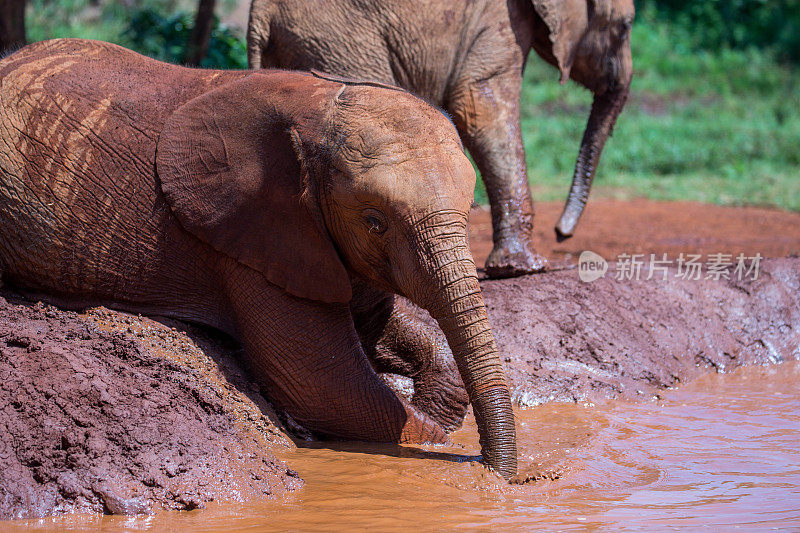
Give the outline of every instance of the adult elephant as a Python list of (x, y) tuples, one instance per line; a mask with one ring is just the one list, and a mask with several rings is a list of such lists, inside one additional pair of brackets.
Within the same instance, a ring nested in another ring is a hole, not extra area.
[[(305, 427), (333, 437), (372, 441), (441, 442), (447, 438), (441, 426), (418, 408), (401, 400), (380, 380), (365, 356), (365, 344), (380, 342), (381, 332), (364, 332), (371, 324), (355, 317), (370, 313), (362, 302), (392, 301), (374, 294), (402, 294), (431, 313), (447, 337), (478, 421), (484, 460), (507, 478), (516, 472), (515, 430), (509, 395), (466, 240), (466, 224), (476, 176), (447, 117), (403, 90), (336, 82), (302, 73), (196, 70), (165, 64), (108, 43), (67, 39), (33, 44), (0, 61), (0, 270), (7, 281), (66, 306), (106, 305), (135, 312), (171, 316), (217, 327), (242, 341), (249, 365), (271, 400)], [(378, 328), (392, 320), (377, 320)]]
[(302, 0), (253, 0), (247, 37), (250, 68), (317, 69), (338, 75), (369, 79), (400, 86), (447, 110), (484, 179), (491, 207), (494, 247), (485, 265), (490, 277), (507, 277), (543, 270), (547, 260), (536, 252), (532, 244), (533, 211), (519, 121), (519, 102), (524, 64), (531, 49), (560, 69), (562, 84), (570, 77), (595, 93), (594, 100), (579, 152), (570, 193), (556, 230), (559, 240), (571, 236), (587, 200), (600, 153), (627, 98), (632, 76), (630, 29), (634, 15), (633, 0), (478, 0), (467, 2), (456, 0), (328, 0), (319, 3)]

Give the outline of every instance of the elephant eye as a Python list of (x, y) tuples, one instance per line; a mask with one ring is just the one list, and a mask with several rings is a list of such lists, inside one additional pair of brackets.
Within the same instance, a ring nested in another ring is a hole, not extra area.
[(374, 233), (380, 235), (384, 233), (389, 228), (385, 216), (378, 210), (369, 208), (364, 210), (363, 213), (364, 220), (370, 233)]

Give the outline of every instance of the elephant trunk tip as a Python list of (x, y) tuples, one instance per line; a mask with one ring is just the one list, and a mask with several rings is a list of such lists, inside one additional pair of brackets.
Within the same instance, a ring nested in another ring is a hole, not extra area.
[(572, 237), (573, 237), (578, 218), (575, 214), (565, 212), (561, 217), (555, 228), (556, 240), (560, 243)]
[[(480, 439), (482, 458), (482, 462), (496, 472), (507, 481), (517, 474), (517, 456), (515, 419), (507, 386), (504, 382), (501, 387), (494, 387), (479, 394), (474, 394), (473, 405), (473, 411), (479, 426)], [(480, 431), (480, 428), (493, 428), (495, 432)], [(492, 406), (501, 406), (501, 409), (492, 409)]]
[(556, 241), (559, 243), (563, 242), (572, 237), (573, 235), (572, 231), (566, 232), (562, 229), (561, 224), (560, 224), (555, 227)]

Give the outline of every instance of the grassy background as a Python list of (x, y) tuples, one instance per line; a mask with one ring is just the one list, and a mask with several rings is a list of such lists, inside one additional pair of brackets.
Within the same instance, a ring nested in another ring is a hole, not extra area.
[[(800, 211), (800, 69), (777, 61), (774, 51), (756, 48), (703, 50), (688, 45), (693, 39), (682, 25), (659, 22), (655, 10), (640, 9), (633, 29), (632, 42), (635, 72), (630, 99), (602, 156), (592, 197), (607, 196), (699, 201), (722, 204), (762, 204)], [(526, 70), (521, 106), (522, 124), (529, 174), (536, 200), (565, 199), (568, 190), (577, 151), (593, 95), (576, 84), (557, 85), (557, 72), (532, 54)]]
[[(800, 211), (800, 69), (797, 65), (800, 3), (795, 0), (768, 2), (757, 0), (686, 0), (643, 0), (637, 3), (638, 12), (632, 38), (635, 73), (630, 100), (603, 152), (592, 197), (646, 197), (655, 199), (688, 200), (725, 204), (762, 204)], [(112, 41), (166, 61), (179, 61), (190, 30), (194, 0), (141, 0), (132, 4), (123, 0), (30, 0), (27, 20), (29, 40), (74, 36)], [(533, 54), (529, 59), (521, 103), (522, 127), (531, 182), (536, 200), (564, 200), (569, 188), (574, 162), (591, 103), (591, 94), (573, 82), (561, 87), (557, 82), (558, 72)], [(242, 30), (217, 24), (204, 67), (243, 68), (247, 62)], [(237, 0), (221, 0), (218, 12), (223, 13), (233, 8)], [(477, 199), (486, 203), (485, 193), (479, 183)]]

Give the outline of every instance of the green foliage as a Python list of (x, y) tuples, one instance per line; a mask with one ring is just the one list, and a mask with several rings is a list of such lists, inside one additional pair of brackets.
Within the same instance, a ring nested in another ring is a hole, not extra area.
[(216, 18), (211, 34), (209, 48), (201, 66), (210, 68), (231, 69), (243, 69), (247, 68), (247, 51), (244, 37), (231, 29), (220, 24)]
[(121, 44), (121, 35), (127, 25), (125, 10), (121, 4), (115, 3), (103, 6), (96, 5), (88, 0), (28, 0), (26, 15), (26, 27), (29, 41), (38, 41), (48, 39), (68, 37), (79, 37), (89, 39), (104, 40)]
[[(27, 19), (31, 41), (62, 37), (79, 37), (113, 42), (161, 60), (177, 63), (182, 61), (191, 33), (194, 14), (188, 9), (194, 2), (185, 7), (173, 1), (163, 2), (152, 0), (137, 3), (136, 7), (129, 8), (120, 0), (113, 0), (97, 5), (89, 0), (30, 0)], [(243, 36), (224, 26), (215, 18), (207, 54), (200, 66), (210, 68), (240, 69), (246, 67), (246, 49)]]
[(667, 20), (676, 26), (687, 29), (688, 43), (692, 48), (716, 50), (722, 47), (741, 49), (752, 47), (773, 51), (783, 60), (800, 61), (800, 0), (642, 0), (637, 2), (640, 14), (650, 20)]
[[(146, 55), (168, 62), (180, 63), (184, 57), (187, 44), (192, 33), (193, 15), (182, 10), (170, 16), (165, 16), (154, 8), (144, 8), (133, 12), (123, 38), (129, 40), (132, 48)], [(212, 68), (239, 69), (246, 68), (246, 48), (241, 38), (228, 28), (220, 27), (219, 20), (215, 17), (207, 54), (199, 66)]]
[(180, 63), (185, 53), (187, 43), (191, 34), (192, 19), (190, 13), (182, 12), (169, 16), (165, 16), (151, 8), (144, 8), (136, 11), (131, 15), (129, 24), (122, 36), (131, 42), (131, 47), (139, 52), (157, 59), (174, 63)]

